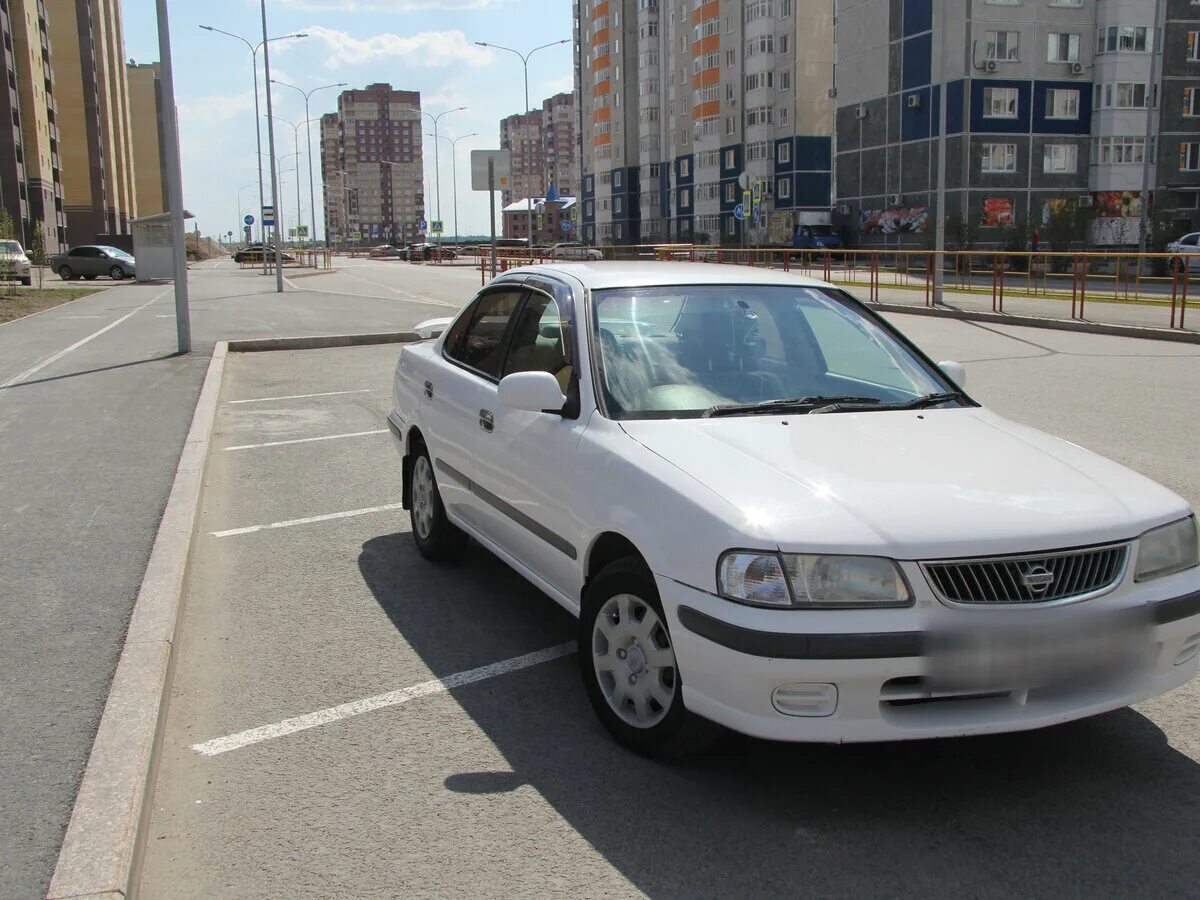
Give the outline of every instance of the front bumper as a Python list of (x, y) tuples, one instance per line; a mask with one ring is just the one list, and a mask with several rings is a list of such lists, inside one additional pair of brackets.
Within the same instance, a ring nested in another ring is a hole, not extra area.
[[(1189, 578), (1167, 578), (1177, 589), (1169, 595), (1139, 598), (1150, 614), (1148, 665), (1127, 677), (1062, 687), (947, 696), (929, 690), (926, 634), (919, 622), (953, 613), (941, 608), (872, 611), (867, 614), (880, 630), (858, 630), (844, 625), (862, 621), (863, 611), (836, 612), (819, 618), (806, 611), (750, 609), (657, 575), (683, 685), (683, 700), (690, 710), (739, 732), (775, 740), (819, 742), (865, 742), (985, 734), (1039, 728), (1106, 712), (1162, 694), (1194, 678), (1200, 662), (1200, 581), (1193, 570)], [(797, 631), (807, 622), (815, 627), (810, 631)]]

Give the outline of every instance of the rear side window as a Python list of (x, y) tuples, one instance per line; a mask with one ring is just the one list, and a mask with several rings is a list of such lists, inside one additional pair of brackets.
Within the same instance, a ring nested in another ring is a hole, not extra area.
[(504, 354), (504, 340), (511, 319), (524, 293), (517, 289), (500, 289), (481, 296), (470, 309), (454, 323), (445, 340), (444, 351), (447, 357), (492, 378), (498, 378)]

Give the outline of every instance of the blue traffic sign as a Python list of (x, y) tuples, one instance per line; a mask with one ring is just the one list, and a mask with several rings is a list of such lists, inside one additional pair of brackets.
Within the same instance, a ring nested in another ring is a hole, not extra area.
[(737, 204), (734, 209), (734, 215), (737, 220), (744, 220), (747, 218), (743, 204)]
[(422, 219), (417, 222), (417, 230), (422, 233), (427, 231), (427, 220)]
[(249, 226), (254, 224), (255, 220), (254, 216), (248, 213), (244, 218), (245, 225)]
[(572, 222), (568, 219), (563, 219), (560, 224), (561, 230), (566, 233), (570, 233), (574, 227)]

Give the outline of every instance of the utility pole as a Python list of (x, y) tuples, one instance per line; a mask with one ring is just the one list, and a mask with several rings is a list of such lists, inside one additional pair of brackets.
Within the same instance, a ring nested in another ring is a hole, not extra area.
[(938, 133), (937, 146), (937, 191), (935, 229), (935, 241), (933, 265), (933, 301), (935, 305), (943, 304), (946, 203), (946, 109), (947, 105), (944, 52), (944, 37), (946, 28), (944, 0), (935, 0), (932, 25), (933, 39), (936, 43), (934, 54), (934, 84), (939, 96), (936, 113)]
[[(277, 165), (275, 161), (275, 149), (271, 84), (269, 58), (269, 40), (267, 34), (266, 0), (260, 0), (262, 26), (265, 87), (268, 123), (269, 159), (271, 166), (271, 181), (273, 205), (278, 205), (278, 180)], [(275, 222), (275, 243), (276, 293), (283, 293), (282, 258), (282, 240), (280, 232), (280, 222), (279, 211), (276, 209)]]
[(173, 86), (173, 77), (167, 0), (156, 0), (160, 58), (163, 125), (167, 203), (170, 216), (174, 263), (174, 281), (178, 353), (191, 352), (191, 332), (186, 260), (186, 242), (177, 120)]
[[(1146, 252), (1149, 221), (1148, 217), (1152, 191), (1151, 174), (1152, 160), (1151, 147), (1157, 132), (1156, 112), (1161, 106), (1161, 97), (1147, 96), (1147, 115), (1143, 156), (1143, 164), (1139, 232), (1139, 255)], [(1158, 92), (1161, 78), (1161, 65), (1159, 61), (1162, 57), (1159, 35), (1161, 24), (1163, 0), (1155, 0), (1154, 22), (1152, 36), (1151, 69), (1149, 87), (1151, 92)]]

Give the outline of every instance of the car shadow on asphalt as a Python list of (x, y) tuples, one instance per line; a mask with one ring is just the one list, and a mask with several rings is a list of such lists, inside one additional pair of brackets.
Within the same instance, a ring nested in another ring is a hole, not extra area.
[[(1048, 729), (1011, 735), (863, 745), (780, 744), (729, 735), (709, 752), (668, 764), (640, 758), (612, 743), (587, 704), (573, 656), (452, 692), (454, 699), (505, 756), (512, 772), (453, 772), (440, 787), (454, 792), (502, 794), (528, 783), (584, 838), (637, 888), (652, 896), (1021, 896), (1040, 897), (1195, 896), (1200, 879), (1200, 765), (1172, 748), (1156, 724), (1132, 709)], [(404, 531), (367, 540), (359, 558), (360, 573), (394, 626), (438, 677), (571, 639), (575, 620), (474, 542), (455, 564), (435, 566), (418, 557), (409, 534)]]

